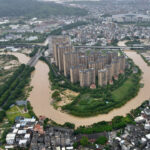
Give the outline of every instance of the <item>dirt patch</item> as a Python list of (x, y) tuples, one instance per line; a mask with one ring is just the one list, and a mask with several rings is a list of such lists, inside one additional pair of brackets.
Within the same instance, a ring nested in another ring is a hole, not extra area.
[(118, 42), (118, 46), (126, 46), (126, 42), (128, 42), (128, 40), (123, 40), (125, 41), (120, 41)]
[(57, 103), (57, 106), (63, 106), (67, 104), (71, 103), (74, 98), (79, 95), (79, 93), (72, 91), (68, 89), (64, 91), (60, 94), (62, 100)]
[(62, 92), (66, 95), (68, 95), (75, 96), (75, 97), (79, 95), (79, 93), (72, 91), (68, 89)]

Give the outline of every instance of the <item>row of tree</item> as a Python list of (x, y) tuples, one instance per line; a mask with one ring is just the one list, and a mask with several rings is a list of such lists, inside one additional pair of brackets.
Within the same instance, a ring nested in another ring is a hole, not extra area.
[(55, 30), (54, 30), (49, 34), (52, 35), (61, 35), (63, 30), (66, 30), (64, 31), (69, 30), (75, 28), (79, 26), (86, 25), (88, 24), (88, 22), (82, 21), (77, 21), (79, 22), (72, 23), (64, 26)]
[(31, 57), (35, 56), (36, 52), (37, 53), (39, 49), (39, 47), (34, 47), (33, 51), (28, 55)]
[[(24, 97), (25, 93), (24, 89), (27, 84), (28, 86), (30, 79), (31, 73), (34, 69), (34, 67), (27, 66), (23, 64), (14, 72), (14, 73), (9, 79), (0, 89), (0, 107), (5, 111), (13, 104), (14, 104), (15, 101), (20, 97)], [(3, 113), (3, 117), (2, 117), (1, 117), (0, 121), (2, 121), (2, 118), (4, 117), (4, 113)]]
[(140, 115), (141, 111), (142, 110), (148, 106), (149, 105), (149, 101), (146, 101), (144, 102), (137, 108), (133, 110), (132, 109), (129, 115), (128, 113), (126, 117), (121, 116), (117, 116), (112, 119), (113, 120), (109, 122), (101, 121), (103, 122), (94, 123), (93, 125), (89, 126), (81, 126), (76, 129), (74, 133), (77, 134), (89, 134), (103, 132), (107, 132), (109, 131), (121, 129), (125, 127), (126, 125), (131, 124), (135, 124), (134, 119), (136, 117)]
[(104, 131), (108, 132), (114, 130), (120, 129), (124, 127), (128, 124), (135, 124), (133, 117), (132, 118), (130, 114), (129, 114), (125, 117), (121, 116), (117, 116), (113, 118), (111, 122), (107, 122), (103, 121), (102, 122), (94, 123), (93, 125), (89, 126), (81, 126), (76, 129), (74, 133), (77, 134), (91, 134), (93, 133), (106, 132)]

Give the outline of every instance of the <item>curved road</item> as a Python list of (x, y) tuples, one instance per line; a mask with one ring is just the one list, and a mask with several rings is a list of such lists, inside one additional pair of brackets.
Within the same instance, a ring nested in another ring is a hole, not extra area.
[[(59, 110), (55, 110), (50, 104), (51, 100), (51, 95), (50, 86), (48, 78), (48, 74), (49, 70), (48, 66), (44, 63), (40, 61), (39, 60), (35, 67), (36, 68), (32, 75), (31, 86), (33, 86), (33, 89), (30, 94), (29, 99), (33, 108), (33, 109), (37, 116), (43, 115), (47, 117), (60, 124), (64, 124), (66, 122), (70, 122), (74, 123), (77, 127), (81, 125), (91, 125), (91, 124), (105, 120), (106, 121), (111, 121), (113, 117), (118, 116), (116, 115), (121, 115), (125, 116), (128, 113), (133, 109), (137, 108), (139, 106), (146, 100), (150, 98), (150, 90), (149, 92), (150, 86), (150, 69), (140, 56), (141, 55), (136, 54), (136, 52), (126, 51), (125, 52), (129, 57), (133, 59), (133, 60), (140, 68), (143, 72), (143, 77), (142, 82), (144, 83), (144, 87), (140, 89), (140, 90), (137, 96), (128, 102), (123, 106), (121, 108), (115, 109), (110, 112), (107, 114), (102, 114), (97, 116), (86, 118), (81, 118), (70, 115), (66, 113), (60, 112)], [(26, 57), (25, 54), (24, 57)]]

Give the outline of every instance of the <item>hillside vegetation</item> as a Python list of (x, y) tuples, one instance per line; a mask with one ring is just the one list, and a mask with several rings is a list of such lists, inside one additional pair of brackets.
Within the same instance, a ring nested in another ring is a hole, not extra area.
[(71, 7), (63, 6), (65, 5), (58, 4), (51, 2), (43, 2), (35, 0), (0, 0), (0, 17), (17, 17), (21, 16), (32, 17), (47, 17), (51, 15), (58, 15), (65, 16), (63, 15), (75, 16), (79, 16), (86, 15), (87, 13), (87, 11), (83, 9)]

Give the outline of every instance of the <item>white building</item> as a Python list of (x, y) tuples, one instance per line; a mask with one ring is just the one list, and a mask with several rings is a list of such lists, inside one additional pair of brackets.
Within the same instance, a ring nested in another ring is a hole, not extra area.
[(14, 144), (15, 139), (16, 135), (17, 134), (11, 133), (9, 134), (7, 134), (6, 138), (6, 142), (9, 146), (10, 145)]

